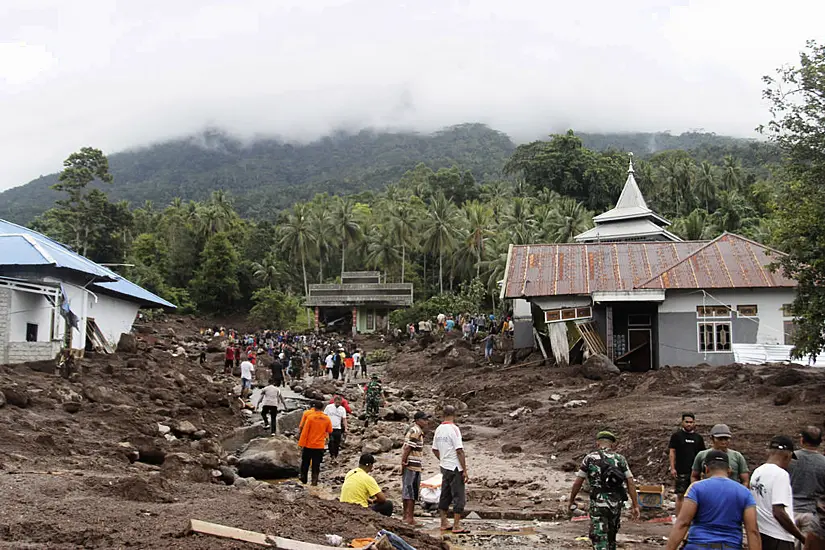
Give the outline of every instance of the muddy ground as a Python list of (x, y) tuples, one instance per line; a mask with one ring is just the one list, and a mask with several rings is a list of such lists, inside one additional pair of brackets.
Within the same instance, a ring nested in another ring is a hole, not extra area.
[[(360, 341), (367, 350), (385, 349), (390, 362), (369, 367), (381, 374), (387, 393), (386, 421), (367, 429), (355, 418), (339, 464), (324, 463), (319, 489), (308, 491), (294, 481), (231, 487), (213, 477), (213, 471), (232, 462), (220, 441), (240, 426), (253, 424), (260, 419), (242, 411), (233, 393), (237, 379), (217, 374), (223, 355), (213, 347), (204, 366), (196, 362), (200, 340), (197, 321), (183, 318), (142, 328), (134, 351), (87, 357), (69, 381), (54, 374), (48, 365), (0, 367), (0, 387), (9, 402), (0, 409), (0, 548), (243, 548), (249, 545), (184, 533), (190, 517), (322, 544), (327, 533), (350, 538), (371, 536), (382, 527), (400, 534), (416, 548), (427, 550), (441, 547), (436, 519), (423, 512), (424, 529), (412, 530), (393, 519), (335, 501), (346, 471), (357, 464), (357, 456), (381, 437), (389, 437), (393, 448), (380, 453), (374, 475), (391, 499), (400, 506), (400, 441), (415, 409), (438, 415), (446, 402), (459, 406), (469, 463), (468, 509), (479, 517), (466, 523), (476, 535), (446, 538), (453, 548), (586, 548), (587, 521), (571, 521), (563, 513), (577, 463), (592, 446), (595, 432), (608, 427), (620, 436), (619, 448), (642, 483), (669, 485), (666, 443), (683, 410), (694, 411), (703, 435), (714, 422), (727, 422), (734, 432), (733, 447), (744, 453), (752, 469), (763, 461), (767, 440), (777, 433), (793, 434), (802, 424), (822, 424), (825, 372), (802, 367), (719, 367), (670, 368), (643, 374), (624, 373), (606, 380), (587, 380), (576, 367), (561, 369), (536, 364), (508, 367), (482, 364), (480, 347), (450, 340), (422, 348), (418, 343), (387, 344), (376, 338)], [(643, 523), (624, 522), (620, 542), (624, 549), (662, 548), (669, 526), (662, 522), (672, 511), (672, 493), (666, 494), (665, 509), (645, 511)], [(344, 390), (358, 413), (364, 404), (358, 386), (304, 380), (297, 389), (308, 395)], [(425, 452), (425, 478), (439, 470), (433, 455)], [(179, 345), (190, 353), (173, 357)], [(171, 428), (165, 436), (158, 425)]]

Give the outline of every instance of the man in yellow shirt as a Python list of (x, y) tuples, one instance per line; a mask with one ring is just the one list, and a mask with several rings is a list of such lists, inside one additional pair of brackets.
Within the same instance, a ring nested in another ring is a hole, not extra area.
[[(347, 473), (341, 489), (340, 501), (346, 503), (357, 504), (363, 507), (369, 507), (374, 511), (385, 516), (392, 516), (393, 504), (385, 496), (375, 480), (369, 473), (373, 468), (375, 461), (373, 454), (363, 453), (359, 460), (359, 467)], [(375, 503), (370, 506), (371, 500)]]

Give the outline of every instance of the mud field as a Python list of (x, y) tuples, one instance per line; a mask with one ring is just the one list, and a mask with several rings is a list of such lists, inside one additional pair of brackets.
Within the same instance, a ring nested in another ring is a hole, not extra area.
[[(577, 463), (591, 447), (597, 430), (609, 428), (619, 435), (619, 447), (640, 483), (670, 485), (666, 444), (683, 410), (694, 411), (703, 436), (715, 422), (726, 422), (735, 433), (731, 447), (743, 452), (752, 470), (764, 460), (766, 443), (776, 433), (794, 434), (804, 424), (823, 425), (825, 373), (811, 368), (782, 366), (669, 368), (642, 374), (625, 373), (602, 380), (587, 379), (577, 367), (562, 369), (536, 364), (507, 367), (483, 364), (481, 348), (447, 338), (446, 342), (386, 344), (375, 338), (360, 342), (368, 350), (384, 349), (389, 362), (369, 367), (382, 375), (387, 401), (379, 426), (366, 428), (354, 418), (338, 465), (324, 462), (320, 487), (309, 491), (294, 480), (269, 483), (235, 480), (237, 457), (247, 440), (261, 434), (260, 417), (242, 409), (234, 393), (237, 379), (217, 373), (223, 362), (219, 343), (211, 342), (206, 365), (198, 364), (199, 346), (206, 345), (193, 322), (183, 318), (141, 329), (133, 350), (110, 355), (89, 355), (68, 380), (56, 375), (51, 364), (0, 366), (0, 388), (7, 402), (0, 409), (0, 548), (248, 548), (252, 545), (185, 533), (192, 518), (323, 545), (329, 533), (348, 539), (374, 536), (379, 529), (389, 529), (420, 550), (443, 548), (435, 518), (422, 514), (423, 529), (409, 529), (399, 521), (335, 501), (345, 472), (356, 465), (361, 449), (378, 449), (375, 477), (400, 510), (400, 442), (413, 411), (422, 409), (437, 416), (445, 403), (458, 406), (469, 464), (468, 504), (470, 536), (450, 536), (443, 541), (453, 548), (586, 548), (587, 521), (572, 521), (563, 514)], [(663, 548), (674, 497), (667, 492), (664, 509), (644, 511), (641, 524), (624, 521), (619, 542), (624, 549)], [(358, 412), (364, 403), (358, 386), (306, 380), (292, 384), (296, 396), (317, 397), (342, 389)], [(426, 451), (424, 479), (438, 471), (436, 459)]]

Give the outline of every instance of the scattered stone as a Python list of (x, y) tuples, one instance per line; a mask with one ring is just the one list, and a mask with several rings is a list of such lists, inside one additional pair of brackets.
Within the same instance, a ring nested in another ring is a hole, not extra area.
[(246, 478), (241, 477), (237, 477), (234, 481), (233, 486), (240, 488), (246, 487), (249, 486), (249, 480)]
[(231, 468), (227, 466), (220, 466), (218, 469), (220, 473), (220, 479), (227, 485), (233, 485), (236, 480), (236, 476), (235, 471)]
[(512, 418), (516, 418), (525, 414), (528, 414), (532, 411), (527, 407), (522, 406), (508, 414)]
[(118, 391), (104, 386), (96, 385), (90, 384), (83, 387), (82, 394), (85, 398), (94, 403), (114, 405), (126, 405), (131, 403), (131, 400), (125, 395)]
[(522, 453), (523, 451), (521, 446), (517, 444), (509, 443), (511, 444), (506, 444), (502, 445), (501, 449), (502, 453), (509, 454), (513, 454)]
[(165, 435), (171, 432), (171, 428), (169, 426), (162, 424), (158, 423), (157, 425), (159, 434), (161, 435)]
[(167, 330), (167, 335), (171, 338), (176, 338), (176, 334), (175, 330), (171, 327), (168, 327)]
[(177, 439), (178, 438), (173, 435), (174, 434), (168, 433), (164, 435), (164, 437), (167, 441), (172, 442), (176, 441)]
[(596, 354), (589, 357), (580, 368), (580, 373), (586, 378), (592, 380), (604, 380), (617, 375), (621, 374), (620, 369), (608, 358), (602, 354)]
[(304, 413), (304, 411), (300, 409), (283, 414), (279, 414), (277, 417), (277, 426), (280, 432), (285, 434), (288, 433), (296, 433), (302, 417)]
[(232, 466), (236, 466), (239, 462), (239, 460), (237, 456), (233, 455), (229, 455), (226, 457), (226, 461), (227, 465)]
[(5, 395), (1, 390), (0, 392), (0, 408), (1, 408), (6, 405), (7, 400), (6, 399)]
[(137, 448), (138, 454), (138, 458), (137, 460), (143, 463), (155, 465), (161, 465), (164, 463), (166, 455), (162, 449), (152, 446), (143, 446)]
[(365, 453), (373, 454), (373, 455), (382, 453), (381, 446), (375, 441), (362, 441), (362, 452)]
[[(264, 428), (262, 422), (254, 425), (236, 428), (230, 435), (220, 440), (220, 444), (226, 451), (231, 453), (240, 449), (254, 439), (265, 437), (269, 434), (269, 430)], [(278, 419), (280, 422), (280, 414)]]
[(193, 424), (189, 421), (185, 420), (180, 422), (179, 422), (173, 427), (173, 431), (175, 435), (179, 437), (184, 436), (193, 436), (199, 429)]
[(78, 401), (68, 401), (64, 402), (62, 406), (65, 411), (71, 414), (74, 414), (80, 411), (82, 407), (81, 403)]
[(201, 429), (192, 434), (192, 438), (196, 440), (198, 440), (202, 439), (206, 437), (207, 433), (205, 430)]
[(380, 452), (390, 452), (393, 448), (393, 441), (389, 437), (383, 436), (379, 436), (375, 441), (380, 448)]
[(574, 472), (578, 470), (579, 469), (579, 465), (572, 461), (565, 461), (561, 466), (561, 470), (565, 472)]
[(774, 398), (774, 405), (779, 406), (783, 406), (789, 404), (793, 399), (794, 395), (792, 391), (788, 390), (783, 390), (777, 394)]
[(215, 353), (224, 352), (226, 347), (226, 342), (225, 338), (221, 337), (215, 337), (210, 340), (207, 345), (206, 349), (207, 353)]
[(0, 391), (4, 396), (6, 404), (21, 408), (25, 408), (29, 406), (31, 402), (31, 398), (29, 393), (25, 388), (16, 386), (6, 386)]
[(239, 458), (238, 475), (242, 477), (254, 477), (258, 479), (282, 479), (297, 476), (299, 472), (301, 452), (295, 441), (281, 435), (274, 435), (270, 437), (255, 439), (251, 441), (246, 449)]
[(492, 427), (499, 427), (503, 425), (504, 421), (505, 420), (501, 417), (495, 417), (490, 419), (489, 424)]
[(551, 400), (556, 402), (561, 400), (562, 396), (558, 394), (551, 394), (550, 397)]
[(563, 405), (564, 408), (574, 408), (583, 406), (587, 404), (587, 400), (571, 400)]
[(117, 353), (137, 353), (138, 349), (136, 336), (130, 333), (121, 333), (116, 349)]
[(477, 512), (471, 512), (464, 518), (467, 519), (474, 520), (478, 520), (482, 519)]

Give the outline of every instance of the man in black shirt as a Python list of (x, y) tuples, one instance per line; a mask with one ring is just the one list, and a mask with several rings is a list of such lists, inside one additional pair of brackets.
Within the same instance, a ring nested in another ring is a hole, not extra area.
[(675, 478), (676, 510), (676, 516), (678, 517), (684, 500), (684, 496), (690, 484), (692, 467), (695, 457), (701, 451), (706, 449), (702, 436), (695, 432), (695, 414), (688, 412), (682, 412), (681, 429), (671, 435), (669, 446), (670, 474)]

